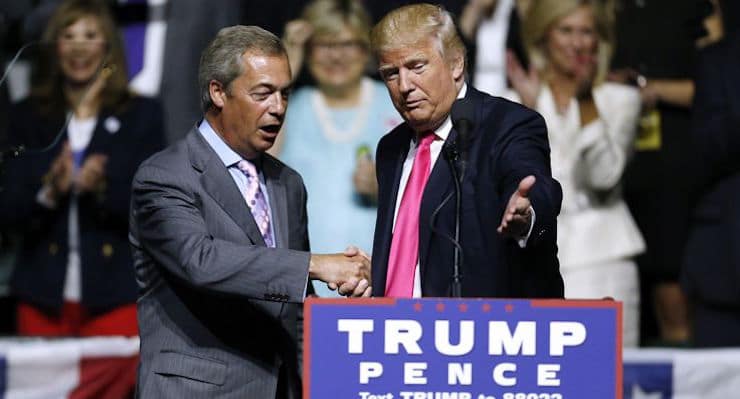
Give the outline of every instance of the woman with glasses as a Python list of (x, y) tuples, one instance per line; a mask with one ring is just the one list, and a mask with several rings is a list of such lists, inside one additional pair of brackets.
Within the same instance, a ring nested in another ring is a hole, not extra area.
[[(281, 160), (302, 173), (308, 192), (309, 232), (312, 252), (335, 252), (348, 242), (370, 252), (376, 214), (375, 199), (377, 188), (374, 163), (372, 159), (378, 140), (401, 121), (390, 100), (383, 84), (364, 76), (370, 57), (368, 48), (370, 21), (366, 11), (359, 0), (315, 0), (307, 5), (300, 20), (290, 22), (287, 26), (284, 41), (287, 48), (294, 77), (298, 74), (304, 62), (315, 84), (297, 90), (291, 95), (284, 129), (279, 138), (276, 153)], [(319, 293), (329, 293), (319, 287)]]

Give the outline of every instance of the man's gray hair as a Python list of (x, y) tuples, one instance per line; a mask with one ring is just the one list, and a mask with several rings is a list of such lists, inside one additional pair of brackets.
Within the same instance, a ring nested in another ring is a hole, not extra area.
[(209, 85), (212, 80), (219, 81), (224, 87), (224, 89), (228, 94), (230, 83), (243, 73), (242, 55), (246, 52), (251, 52), (262, 55), (282, 55), (287, 57), (285, 49), (280, 39), (273, 34), (257, 26), (246, 26), (238, 25), (221, 29), (213, 40), (203, 52), (200, 59), (198, 77), (201, 99), (200, 99), (202, 111), (207, 112), (213, 104), (210, 96)]

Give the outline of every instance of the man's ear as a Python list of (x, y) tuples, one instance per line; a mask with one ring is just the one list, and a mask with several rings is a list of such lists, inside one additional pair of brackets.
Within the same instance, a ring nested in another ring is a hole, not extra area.
[(464, 78), (465, 64), (465, 59), (462, 52), (457, 52), (457, 53), (452, 60), (450, 65), (453, 77), (455, 81), (459, 81)]
[(212, 102), (216, 108), (223, 108), (226, 100), (227, 94), (225, 89), (222, 83), (215, 80), (211, 80), (209, 84), (209, 91), (210, 97)]

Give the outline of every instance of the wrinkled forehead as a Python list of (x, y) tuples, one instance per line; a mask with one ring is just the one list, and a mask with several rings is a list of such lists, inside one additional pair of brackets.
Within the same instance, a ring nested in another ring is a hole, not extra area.
[(291, 84), (291, 78), (288, 59), (286, 55), (282, 54), (268, 54), (260, 52), (246, 51), (242, 56), (242, 68), (241, 75), (247, 80), (250, 85), (268, 85), (272, 87), (281, 88), (289, 87)]

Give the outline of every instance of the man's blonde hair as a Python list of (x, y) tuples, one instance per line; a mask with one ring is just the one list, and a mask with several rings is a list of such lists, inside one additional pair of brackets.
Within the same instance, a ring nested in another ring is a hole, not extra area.
[(383, 52), (404, 47), (417, 45), (427, 40), (432, 39), (445, 60), (452, 63), (459, 55), (465, 60), (466, 49), (458, 33), (451, 14), (441, 6), (424, 3), (405, 6), (389, 12), (372, 30), (370, 36), (370, 43), (373, 51), (377, 57)]

